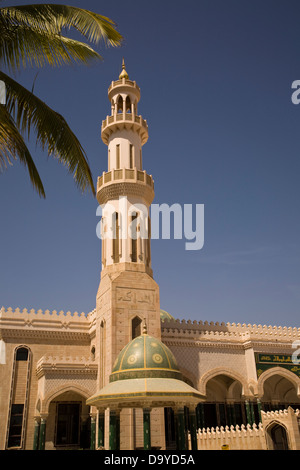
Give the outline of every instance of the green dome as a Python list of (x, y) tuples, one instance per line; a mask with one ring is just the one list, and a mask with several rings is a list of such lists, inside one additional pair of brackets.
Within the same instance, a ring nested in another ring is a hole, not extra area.
[(159, 340), (146, 334), (142, 334), (134, 339), (126, 346), (122, 350), (115, 361), (112, 372), (110, 376), (110, 382), (132, 378), (150, 377), (165, 378), (174, 378), (182, 380), (182, 374), (181, 374), (174, 356), (170, 349)]
[(161, 309), (160, 312), (160, 317), (161, 321), (166, 321), (175, 320), (175, 319), (171, 314), (166, 311)]

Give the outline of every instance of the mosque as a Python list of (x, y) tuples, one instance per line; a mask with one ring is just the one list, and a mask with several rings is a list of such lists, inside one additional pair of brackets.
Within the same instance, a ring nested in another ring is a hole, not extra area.
[[(103, 210), (101, 222), (102, 264), (100, 285), (96, 297), (96, 308), (87, 314), (80, 313), (3, 308), (0, 312), (0, 449), (42, 450), (77, 449), (106, 450), (166, 450), (173, 451), (217, 449), (300, 449), (300, 367), (298, 358), (300, 343), (300, 328), (274, 326), (178, 320), (160, 307), (159, 287), (153, 277), (150, 240), (151, 224), (149, 209), (154, 197), (154, 180), (143, 168), (142, 149), (148, 138), (148, 124), (137, 112), (141, 89), (129, 77), (123, 61), (122, 71), (118, 79), (112, 82), (108, 90), (111, 113), (102, 123), (101, 136), (108, 149), (108, 170), (97, 179), (97, 199)], [(130, 226), (130, 236), (123, 232), (124, 225)]]

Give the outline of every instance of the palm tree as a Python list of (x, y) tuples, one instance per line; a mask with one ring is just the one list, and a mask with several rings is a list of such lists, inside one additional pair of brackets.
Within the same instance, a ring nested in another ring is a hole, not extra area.
[[(0, 67), (7, 69), (9, 74), (27, 66), (34, 67), (42, 67), (48, 65), (54, 67), (76, 63), (87, 64), (94, 60), (98, 60), (102, 57), (88, 44), (62, 36), (62, 31), (74, 28), (90, 43), (98, 44), (102, 39), (106, 45), (117, 46), (121, 44), (122, 38), (115, 28), (115, 23), (106, 17), (80, 8), (53, 4), (37, 4), (21, 6), (0, 8)], [(88, 189), (96, 194), (86, 155), (80, 143), (63, 117), (40, 99), (0, 69), (0, 81), (4, 82), (6, 89), (6, 105), (0, 104), (0, 171), (6, 168), (14, 160), (18, 160), (27, 167), (32, 185), (41, 197), (45, 197), (44, 187), (32, 157), (25, 142), (25, 137), (29, 138), (32, 128), (36, 135), (36, 140), (42, 149), (65, 165), (74, 178), (76, 184), (82, 192)]]

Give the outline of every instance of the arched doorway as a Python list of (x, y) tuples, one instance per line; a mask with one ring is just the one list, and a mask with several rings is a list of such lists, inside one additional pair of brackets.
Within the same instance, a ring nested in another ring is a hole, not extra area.
[(287, 434), (285, 427), (279, 424), (279, 423), (275, 423), (269, 427), (268, 432), (270, 439), (269, 439), (271, 446), (272, 450), (289, 450)]
[(278, 367), (265, 372), (260, 376), (259, 392), (261, 393), (262, 409), (265, 411), (273, 411), (286, 409), (290, 406), (296, 409), (300, 407), (300, 399), (297, 393), (297, 380), (299, 380), (294, 374), (290, 372)]
[(256, 401), (246, 402), (243, 393), (243, 385), (238, 378), (225, 371), (211, 375), (205, 383), (206, 401), (198, 405), (197, 410), (197, 426), (201, 428), (221, 426), (226, 426), (259, 423), (259, 418), (258, 407)]
[(86, 405), (86, 397), (73, 390), (67, 390), (55, 396), (49, 404), (45, 437), (45, 446), (46, 450), (57, 449), (69, 449), (86, 449), (90, 448), (90, 433), (91, 429), (90, 414), (90, 407)]

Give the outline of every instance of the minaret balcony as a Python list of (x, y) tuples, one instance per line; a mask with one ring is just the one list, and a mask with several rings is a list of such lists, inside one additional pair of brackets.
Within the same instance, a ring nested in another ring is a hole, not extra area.
[(151, 175), (149, 175), (144, 171), (140, 171), (136, 168), (132, 169), (122, 168), (120, 169), (114, 169), (108, 172), (103, 172), (102, 176), (98, 177), (97, 186), (97, 199), (100, 204), (105, 204), (113, 199), (117, 199), (121, 196), (128, 196), (133, 195), (141, 197), (150, 205), (154, 197), (154, 181)]
[(125, 112), (127, 113), (117, 113), (107, 117), (102, 123), (101, 132), (101, 136), (104, 143), (108, 146), (110, 135), (117, 130), (121, 129), (132, 130), (136, 132), (140, 135), (141, 139), (141, 144), (143, 145), (147, 142), (148, 138), (148, 126), (146, 121), (140, 116), (131, 113)]

